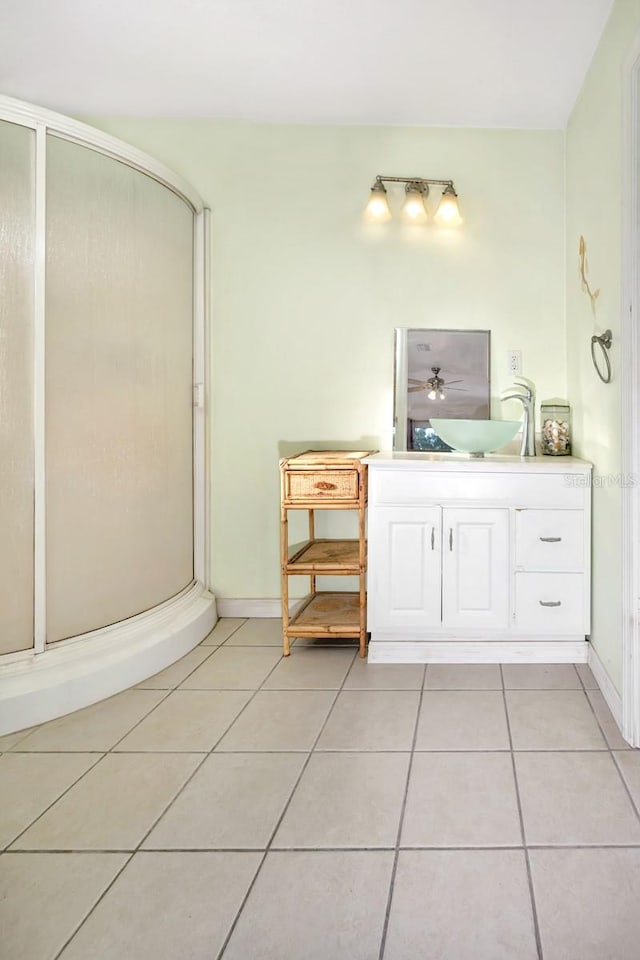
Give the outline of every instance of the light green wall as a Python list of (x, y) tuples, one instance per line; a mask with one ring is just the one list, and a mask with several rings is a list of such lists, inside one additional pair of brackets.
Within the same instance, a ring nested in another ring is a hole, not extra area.
[[(617, 0), (569, 123), (567, 133), (567, 366), (568, 392), (574, 406), (575, 453), (594, 462), (593, 519), (593, 609), (592, 642), (618, 691), (622, 685), (621, 598), (621, 388), (620, 384), (622, 160), (622, 101), (623, 65), (640, 26), (640, 0)], [(611, 356), (613, 371), (612, 383), (604, 386), (593, 369), (590, 352), (590, 340), (593, 332), (602, 333), (608, 327), (614, 332)], [(578, 243), (581, 234), (586, 240), (589, 269), (588, 277), (591, 288), (600, 290), (594, 317), (588, 295), (583, 291), (579, 275)]]
[[(521, 348), (525, 374), (537, 383), (539, 398), (565, 393), (564, 284), (564, 135), (560, 132), (537, 132), (355, 127), (277, 126), (227, 122), (190, 122), (92, 118), (87, 121), (144, 149), (179, 172), (198, 189), (213, 210), (213, 334), (212, 338), (213, 496), (212, 586), (219, 597), (279, 597), (279, 456), (292, 448), (339, 443), (389, 448), (392, 411), (393, 327), (491, 328), (493, 396), (508, 384), (506, 351)], [(382, 228), (363, 225), (361, 213), (376, 173), (455, 179), (466, 224), (457, 232), (410, 228), (394, 223)]]

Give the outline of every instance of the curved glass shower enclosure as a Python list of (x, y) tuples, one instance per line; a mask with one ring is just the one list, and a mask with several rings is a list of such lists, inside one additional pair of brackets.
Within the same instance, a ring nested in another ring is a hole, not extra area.
[(151, 158), (87, 126), (7, 98), (0, 98), (0, 530), (0, 732), (36, 723), (107, 696), (161, 669), (199, 642), (215, 622), (215, 600), (206, 589), (204, 351), (206, 212), (195, 191)]

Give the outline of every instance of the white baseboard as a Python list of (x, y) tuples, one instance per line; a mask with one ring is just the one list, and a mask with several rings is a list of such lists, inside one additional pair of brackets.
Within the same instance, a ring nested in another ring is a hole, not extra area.
[[(280, 599), (262, 598), (217, 598), (217, 608), (219, 616), (223, 618), (282, 618), (282, 603)], [(302, 598), (294, 598), (289, 600), (289, 611), (291, 615), (300, 603)]]
[(454, 641), (372, 641), (368, 645), (368, 661), (374, 663), (587, 663), (589, 643), (583, 641)]
[(589, 652), (588, 663), (594, 675), (596, 681), (611, 712), (619, 728), (622, 730), (623, 714), (621, 697), (611, 680), (602, 661), (591, 644), (589, 644)]
[(190, 651), (211, 631), (217, 620), (215, 597), (197, 581), (176, 597), (151, 610), (123, 622), (56, 644), (39, 654), (30, 653), (17, 660), (0, 665), (0, 735), (31, 727), (90, 705), (137, 684), (170, 665)]

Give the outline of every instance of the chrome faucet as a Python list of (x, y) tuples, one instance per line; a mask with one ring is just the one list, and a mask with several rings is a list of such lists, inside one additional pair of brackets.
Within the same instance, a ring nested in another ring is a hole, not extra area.
[(519, 400), (523, 406), (523, 423), (520, 456), (525, 457), (532, 457), (536, 455), (535, 442), (535, 388), (534, 383), (521, 375), (514, 379), (514, 385), (504, 390), (500, 395), (501, 402), (512, 399)]

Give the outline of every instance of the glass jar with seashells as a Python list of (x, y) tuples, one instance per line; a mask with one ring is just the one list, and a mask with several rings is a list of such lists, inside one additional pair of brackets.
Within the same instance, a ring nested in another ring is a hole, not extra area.
[(556, 456), (571, 455), (571, 409), (568, 401), (558, 398), (554, 398), (541, 402), (541, 442), (542, 454)]

